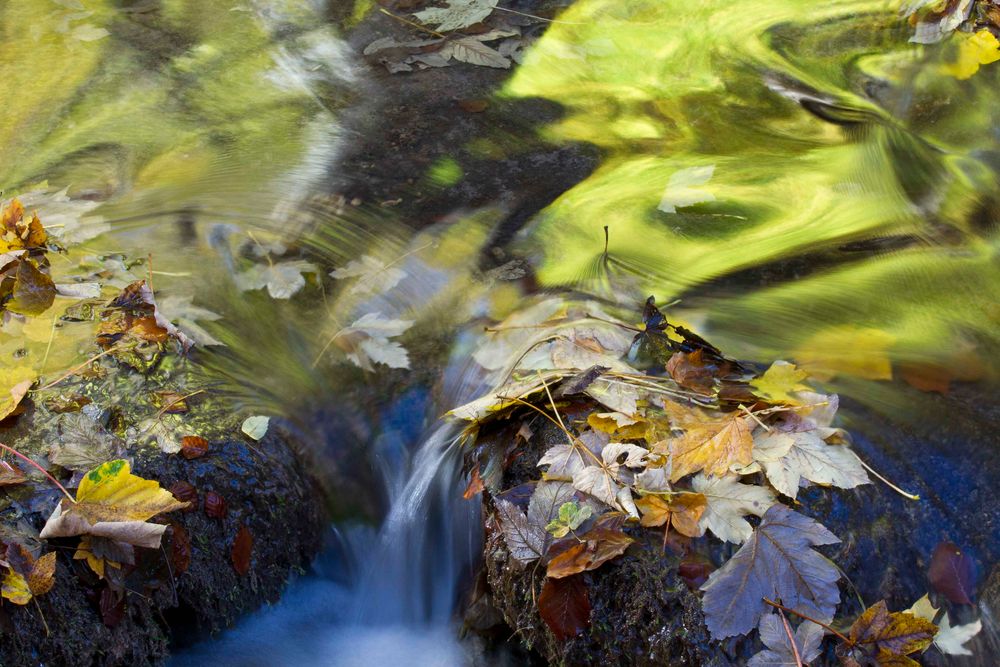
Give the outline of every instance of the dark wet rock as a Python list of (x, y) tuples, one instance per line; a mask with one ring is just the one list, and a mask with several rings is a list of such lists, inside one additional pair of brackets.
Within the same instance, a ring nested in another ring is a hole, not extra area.
[[(817, 519), (842, 539), (841, 543), (819, 549), (842, 569), (841, 601), (837, 616), (849, 625), (862, 609), (858, 596), (868, 605), (884, 599), (892, 610), (905, 610), (928, 591), (935, 604), (948, 610), (954, 624), (973, 622), (978, 615), (974, 607), (951, 604), (929, 586), (927, 571), (934, 548), (943, 541), (956, 543), (976, 563), (984, 631), (967, 646), (978, 656), (994, 655), (995, 629), (993, 619), (1000, 608), (1000, 576), (996, 565), (1000, 552), (1000, 500), (995, 492), (995, 438), (996, 409), (977, 400), (975, 387), (959, 387), (947, 397), (912, 392), (917, 417), (897, 421), (848, 401), (842, 402), (841, 417), (854, 436), (854, 448), (874, 469), (922, 498), (918, 502), (903, 497), (879, 482), (850, 491), (814, 487), (800, 491), (798, 512)], [(710, 642), (701, 612), (700, 596), (678, 576), (679, 552), (662, 548), (662, 533), (626, 528), (638, 540), (621, 557), (583, 575), (588, 586), (592, 613), (591, 627), (578, 637), (559, 643), (541, 620), (535, 604), (544, 580), (544, 568), (522, 567), (510, 556), (489, 496), (486, 491), (484, 567), (493, 602), (519, 640), (551, 665), (741, 665), (762, 646), (755, 638)], [(536, 433), (506, 469), (500, 488), (507, 489), (540, 477), (533, 464), (550, 444), (563, 444), (564, 436), (550, 424), (535, 422)], [(686, 543), (687, 551), (720, 565), (737, 550), (708, 536)], [(500, 449), (512, 447), (517, 426), (501, 423), (484, 430), (479, 444), (495, 441)], [(922, 656), (923, 665), (952, 664), (933, 649)], [(829, 642), (820, 664), (838, 664)]]
[[(186, 645), (231, 626), (240, 616), (278, 598), (290, 577), (305, 571), (319, 548), (323, 524), (321, 496), (300, 454), (302, 444), (276, 419), (259, 443), (247, 439), (238, 430), (242, 417), (226, 399), (209, 393), (188, 399), (191, 411), (179, 417), (177, 435), (200, 434), (210, 442), (207, 455), (190, 460), (135, 440), (136, 421), (155, 413), (153, 392), (193, 381), (191, 368), (142, 376), (105, 361), (106, 376), (97, 380), (72, 379), (56, 388), (61, 392), (79, 392), (91, 399), (86, 419), (97, 417), (109, 439), (113, 437), (122, 456), (132, 460), (132, 472), (168, 488), (183, 481), (196, 489), (196, 506), (190, 511), (176, 511), (155, 519), (170, 525), (160, 550), (136, 548), (136, 566), (107, 575), (126, 590), (123, 598), (111, 591), (107, 580), (100, 580), (82, 560), (72, 560), (78, 537), (39, 542), (36, 535), (62, 495), (41, 478), (17, 487), (6, 487), (0, 505), (0, 538), (58, 552), (56, 583), (52, 590), (23, 608), (4, 601), (0, 615), (0, 663), (5, 667), (37, 665), (141, 665), (162, 663), (172, 648)], [(39, 395), (25, 414), (0, 426), (0, 439), (44, 463), (49, 445), (60, 441), (60, 422), (71, 415), (50, 412)], [(244, 525), (253, 536), (249, 573), (241, 577), (233, 566), (231, 553), (234, 538)], [(225, 500), (225, 517), (214, 518), (205, 512), (206, 498), (213, 492)], [(72, 488), (79, 476), (51, 464), (51, 472)]]

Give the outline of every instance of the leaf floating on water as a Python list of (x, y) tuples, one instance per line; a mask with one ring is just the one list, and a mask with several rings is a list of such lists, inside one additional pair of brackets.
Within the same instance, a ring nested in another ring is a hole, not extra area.
[(658, 206), (658, 210), (668, 213), (676, 213), (677, 208), (685, 207), (700, 203), (715, 201), (715, 196), (710, 192), (702, 187), (711, 179), (714, 174), (715, 165), (692, 167), (679, 170), (672, 174)]
[(943, 72), (960, 80), (965, 80), (970, 78), (979, 71), (980, 67), (1000, 60), (1000, 41), (988, 30), (984, 29), (972, 34), (956, 33), (955, 38), (959, 40), (957, 57), (954, 63), (942, 66)]
[(791, 405), (800, 405), (800, 400), (794, 396), (794, 392), (805, 391), (810, 391), (810, 387), (801, 383), (808, 377), (805, 372), (788, 362), (779, 360), (774, 362), (763, 375), (750, 381), (750, 385), (755, 389), (755, 393), (772, 403)]
[(241, 430), (245, 435), (253, 440), (258, 441), (262, 439), (266, 434), (269, 427), (269, 423), (270, 417), (257, 415), (246, 418), (241, 425)]
[(236, 276), (236, 286), (242, 291), (249, 291), (266, 288), (269, 295), (276, 299), (289, 299), (301, 290), (306, 284), (303, 274), (319, 275), (319, 269), (312, 263), (302, 260), (290, 260), (266, 265), (256, 265)]
[(824, 631), (822, 627), (809, 621), (803, 621), (794, 634), (796, 645), (794, 649), (780, 617), (774, 613), (762, 616), (759, 627), (760, 638), (767, 648), (753, 656), (746, 667), (788, 667), (796, 665), (796, 649), (803, 665), (807, 665), (819, 657)]
[(975, 565), (971, 557), (966, 554), (956, 545), (950, 542), (944, 542), (937, 545), (932, 556), (928, 572), (928, 578), (932, 589), (943, 595), (954, 604), (969, 605), (973, 603), (973, 598), (975, 579)]
[(558, 579), (546, 579), (538, 599), (538, 607), (541, 618), (559, 642), (564, 641), (578, 635), (590, 626), (591, 608), (587, 586), (580, 575)]
[(973, 655), (972, 651), (963, 645), (980, 633), (982, 626), (980, 619), (965, 625), (951, 626), (947, 613), (942, 617), (938, 631), (933, 640), (934, 645), (943, 653), (949, 655)]
[(16, 411), (37, 377), (35, 372), (28, 367), (12, 365), (0, 369), (0, 420), (5, 419)]
[(481, 22), (491, 14), (496, 6), (498, 0), (448, 0), (448, 6), (441, 8), (431, 8), (414, 13), (415, 17), (426, 25), (437, 25), (437, 30), (444, 32), (458, 30)]
[(728, 562), (712, 574), (702, 588), (706, 624), (714, 638), (719, 639), (748, 633), (755, 628), (768, 608), (763, 599), (780, 600), (788, 607), (822, 622), (831, 621), (840, 598), (837, 585), (840, 575), (835, 565), (810, 547), (838, 543), (839, 539), (815, 521), (778, 504), (770, 508), (751, 537)]
[(372, 363), (379, 363), (389, 367), (407, 369), (411, 367), (407, 351), (401, 344), (389, 339), (403, 334), (413, 325), (413, 320), (387, 319), (379, 313), (369, 313), (356, 320), (351, 326), (343, 329), (334, 336), (334, 343), (344, 351), (348, 359), (357, 366), (368, 371), (374, 370)]
[(156, 482), (132, 475), (127, 460), (114, 460), (95, 468), (84, 476), (77, 491), (75, 504), (66, 505), (67, 501), (60, 501), (39, 535), (44, 539), (88, 534), (151, 548), (159, 547), (165, 526), (147, 522), (153, 516), (186, 507), (186, 503), (179, 502)]
[(851, 646), (841, 647), (841, 651), (859, 652), (878, 664), (895, 667), (909, 665), (917, 666), (920, 664), (907, 656), (928, 649), (938, 628), (932, 623), (907, 612), (889, 612), (884, 601), (880, 601), (863, 612), (851, 628), (849, 637)]
[(407, 275), (403, 270), (391, 266), (369, 255), (364, 255), (358, 260), (353, 260), (343, 267), (330, 272), (330, 276), (338, 280), (353, 278), (358, 278), (348, 291), (349, 294), (383, 294), (397, 285)]
[(28, 259), (22, 259), (15, 274), (15, 280), (11, 297), (4, 305), (6, 309), (12, 312), (34, 317), (42, 314), (53, 304), (56, 294), (56, 287), (52, 280), (47, 274), (40, 270), (36, 263)]
[(752, 527), (743, 517), (749, 514), (763, 516), (776, 501), (774, 494), (764, 487), (739, 483), (739, 476), (731, 475), (715, 478), (708, 478), (703, 475), (698, 475), (692, 481), (693, 490), (706, 496), (707, 506), (700, 520), (700, 528), (709, 530), (722, 540), (740, 544), (747, 540), (753, 533)]

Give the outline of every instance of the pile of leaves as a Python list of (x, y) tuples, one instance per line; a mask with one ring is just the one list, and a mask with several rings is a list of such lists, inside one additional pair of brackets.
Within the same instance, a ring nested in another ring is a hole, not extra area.
[(969, 79), (983, 66), (1000, 60), (1000, 3), (994, 0), (913, 0), (904, 5), (903, 11), (914, 27), (914, 34), (909, 41), (921, 44), (935, 44), (951, 37), (955, 45), (955, 51), (950, 63), (942, 67), (943, 72), (960, 80)]
[[(705, 622), (714, 639), (746, 635), (757, 629), (766, 648), (750, 664), (805, 664), (817, 656), (826, 633), (837, 635), (844, 660), (874, 660), (881, 664), (914, 664), (910, 656), (926, 650), (936, 638), (938, 650), (956, 654), (980, 626), (936, 626), (928, 609), (890, 613), (882, 603), (870, 607), (844, 635), (831, 627), (840, 600), (838, 567), (816, 549), (840, 540), (818, 522), (792, 509), (801, 488), (813, 485), (850, 489), (870, 482), (868, 468), (851, 448), (849, 434), (833, 425), (839, 398), (812, 390), (805, 372), (782, 360), (761, 371), (732, 359), (688, 328), (670, 323), (649, 297), (638, 328), (606, 315), (595, 302), (571, 306), (553, 298), (516, 314), (494, 328), (491, 340), (476, 353), (476, 361), (493, 373), (496, 390), (449, 413), (468, 423), (470, 481), (466, 497), (488, 489), (498, 525), (513, 559), (523, 566), (544, 567), (547, 578), (537, 599), (540, 615), (558, 640), (575, 636), (589, 627), (590, 606), (586, 583), (579, 575), (621, 557), (636, 540), (635, 527), (663, 531), (665, 546), (671, 534), (740, 544), (738, 551), (700, 584)], [(501, 488), (506, 467), (527, 454), (475, 438), (483, 425), (500, 419), (522, 424), (517, 440), (531, 440), (531, 419), (546, 419), (563, 433), (565, 443), (552, 445), (535, 460), (541, 480), (510, 489)], [(788, 619), (803, 621), (793, 635)]]

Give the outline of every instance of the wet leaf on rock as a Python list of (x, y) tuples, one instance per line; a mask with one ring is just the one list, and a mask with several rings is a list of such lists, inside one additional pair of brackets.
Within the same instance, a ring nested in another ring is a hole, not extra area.
[(184, 436), (181, 440), (181, 449), (180, 453), (184, 458), (189, 460), (202, 457), (209, 451), (209, 442), (205, 438), (198, 436)]
[(966, 554), (956, 545), (950, 542), (938, 543), (932, 556), (928, 572), (928, 578), (932, 589), (943, 595), (954, 604), (968, 605), (973, 603), (973, 598), (975, 579), (975, 565), (971, 557)]
[(558, 641), (562, 642), (578, 635), (590, 626), (591, 608), (587, 586), (581, 575), (557, 579), (546, 578), (538, 599), (538, 607), (542, 619)]
[(0, 370), (0, 421), (12, 415), (19, 407), (37, 376), (33, 370), (25, 366), (10, 365)]
[(45, 594), (53, 587), (56, 568), (56, 552), (50, 552), (37, 559), (22, 545), (16, 543), (8, 546), (6, 558), (9, 566), (0, 586), (0, 595), (18, 605), (27, 605), (33, 597)]
[(707, 505), (707, 498), (701, 493), (679, 493), (667, 496), (653, 495), (647, 495), (636, 500), (636, 505), (642, 513), (641, 525), (645, 527), (670, 526), (683, 535), (690, 537), (698, 537), (702, 535), (705, 529), (699, 523)]
[(819, 657), (821, 644), (824, 634), (824, 628), (814, 623), (804, 620), (794, 633), (795, 647), (793, 648), (788, 633), (779, 615), (772, 613), (762, 617), (759, 626), (759, 632), (761, 640), (767, 648), (751, 657), (747, 667), (785, 667), (798, 664), (796, 658), (796, 649), (802, 665), (808, 665)]
[(754, 427), (754, 420), (749, 416), (736, 413), (720, 420), (690, 427), (682, 436), (654, 446), (654, 451), (662, 451), (665, 447), (671, 458), (672, 466), (671, 481), (675, 482), (690, 474), (702, 471), (709, 476), (719, 476), (729, 474), (731, 467), (749, 465), (752, 461), (753, 439), (751, 434)]
[(547, 576), (551, 578), (564, 578), (582, 572), (596, 569), (605, 563), (621, 555), (635, 540), (621, 531), (596, 528), (579, 537), (582, 541), (556, 556), (549, 563), (547, 569)]
[(74, 471), (85, 472), (97, 467), (106, 461), (120, 456), (124, 451), (123, 443), (115, 436), (109, 433), (86, 414), (74, 413), (65, 415), (59, 419), (60, 438), (58, 442), (51, 445), (49, 451), (49, 459), (55, 464)]
[(187, 513), (195, 512), (198, 499), (198, 494), (196, 488), (188, 482), (182, 480), (176, 482), (170, 486), (168, 490), (178, 501), (187, 503), (187, 506), (180, 511)]
[(262, 439), (267, 432), (270, 418), (266, 416), (258, 416), (250, 416), (244, 420), (241, 426), (241, 430), (245, 435), (253, 440), (258, 441)]
[(178, 576), (187, 571), (190, 565), (192, 553), (191, 541), (187, 531), (181, 524), (175, 522), (170, 524), (172, 529), (171, 542), (171, 560), (174, 575)]
[(951, 626), (947, 613), (941, 618), (939, 629), (933, 640), (934, 645), (943, 653), (949, 655), (959, 655), (970, 656), (974, 654), (968, 649), (963, 645), (979, 634), (982, 629), (982, 623), (979, 619), (971, 623), (955, 626)]
[(851, 628), (849, 636), (852, 645), (840, 648), (843, 650), (859, 651), (880, 665), (896, 667), (920, 664), (907, 656), (914, 653), (923, 651), (930, 646), (938, 628), (932, 623), (907, 612), (889, 612), (884, 601), (880, 601), (863, 612)]
[(511, 502), (498, 497), (494, 502), (500, 521), (500, 525), (507, 545), (513, 558), (523, 565), (530, 563), (544, 556), (547, 542), (549, 538), (542, 526), (530, 522), (527, 516)]
[(546, 526), (547, 531), (556, 538), (562, 538), (576, 530), (586, 521), (592, 516), (592, 508), (588, 505), (580, 505), (573, 501), (563, 503), (559, 508), (558, 516), (550, 521)]
[(870, 482), (868, 475), (858, 457), (845, 445), (827, 444), (815, 430), (786, 433), (775, 431), (758, 433), (754, 439), (753, 457), (763, 468), (771, 484), (781, 493), (795, 499), (802, 479), (816, 483), (850, 489)]
[(205, 494), (204, 511), (208, 517), (221, 520), (225, 519), (228, 510), (225, 499), (219, 494), (213, 491), (210, 491)]
[(754, 388), (756, 394), (772, 403), (790, 405), (799, 405), (800, 401), (793, 393), (801, 391), (810, 391), (810, 388), (801, 382), (808, 377), (806, 373), (789, 362), (778, 360), (773, 363), (764, 374), (750, 381), (750, 385)]
[(776, 503), (765, 513), (761, 523), (751, 537), (730, 560), (712, 574), (702, 589), (705, 594), (703, 600), (706, 624), (714, 638), (719, 639), (748, 633), (755, 628), (768, 607), (763, 599), (780, 600), (788, 607), (822, 622), (830, 622), (840, 598), (837, 585), (840, 575), (835, 565), (810, 547), (838, 543), (839, 539), (819, 523)]
[(231, 559), (233, 566), (237, 573), (243, 576), (249, 573), (253, 546), (253, 537), (248, 527), (244, 525), (240, 527), (232, 546), (231, 553)]

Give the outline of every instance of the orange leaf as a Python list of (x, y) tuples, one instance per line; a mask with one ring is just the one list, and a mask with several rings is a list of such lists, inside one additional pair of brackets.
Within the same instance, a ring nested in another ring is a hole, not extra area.
[(613, 559), (622, 554), (634, 540), (623, 532), (599, 528), (595, 528), (581, 537), (582, 542), (574, 546), (552, 559), (547, 567), (547, 576), (553, 578), (564, 578), (580, 572), (596, 569), (606, 562)]
[(244, 525), (239, 530), (233, 544), (231, 552), (231, 558), (234, 569), (242, 576), (248, 574), (250, 567), (253, 543), (253, 538), (249, 529)]

